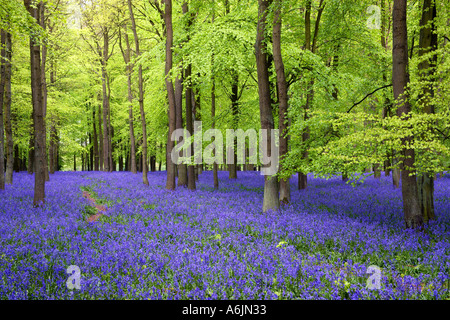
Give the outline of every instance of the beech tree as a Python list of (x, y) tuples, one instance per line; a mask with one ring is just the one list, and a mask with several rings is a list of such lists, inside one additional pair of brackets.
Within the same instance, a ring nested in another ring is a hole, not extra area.
[[(3, 105), (3, 110), (0, 110), (0, 114), (4, 112), (3, 116), (4, 120), (4, 125), (6, 140), (6, 146), (5, 144), (6, 155), (5, 184), (13, 184), (13, 163), (14, 159), (13, 152), (14, 147), (12, 131), (11, 114), (11, 76), (12, 70), (11, 66), (12, 54), (12, 36), (10, 30), (2, 30), (1, 32), (2, 40), (2, 50), (2, 56), (1, 60), (2, 66), (2, 80), (0, 91), (0, 109)], [(8, 21), (8, 27), (10, 27), (10, 23)], [(2, 142), (4, 141), (0, 138)]]
[[(143, 182), (145, 185), (149, 185), (148, 178), (147, 152), (147, 130), (146, 117), (144, 107), (144, 94), (143, 81), (142, 64), (139, 62), (138, 71), (139, 105), (140, 107), (141, 119), (143, 136), (142, 153), (143, 165), (142, 163)], [(135, 50), (136, 58), (138, 59), (141, 53), (140, 51), (138, 34), (132, 6), (132, 1), (128, 0), (128, 7), (130, 15), (131, 25), (134, 37), (135, 45)]]
[[(136, 145), (134, 131), (133, 103), (132, 84), (132, 77), (133, 65), (131, 61), (131, 50), (129, 38), (127, 32), (127, 24), (125, 23), (123, 33), (126, 46), (124, 50), (122, 43), (122, 38), (120, 33), (119, 36), (119, 43), (122, 53), (124, 61), (126, 65), (127, 81), (128, 94), (129, 108), (129, 123), (130, 145), (130, 171), (135, 174), (137, 173), (136, 162), (136, 152), (135, 147)], [(94, 131), (95, 133), (95, 126)]]
[(4, 161), (4, 135), (3, 102), (5, 88), (6, 76), (5, 68), (6, 60), (6, 32), (3, 30), (1, 30), (1, 59), (0, 64), (1, 62), (0, 81), (0, 190), (5, 190)]
[[(194, 113), (193, 106), (193, 102), (192, 75), (192, 65), (188, 64), (185, 70), (184, 78), (186, 85), (185, 101), (186, 111), (186, 128), (188, 132), (192, 135), (194, 131), (194, 119), (193, 117)], [(189, 190), (196, 190), (195, 168), (195, 164), (192, 163), (187, 165), (187, 184)], [(182, 7), (183, 14), (188, 16), (187, 30), (189, 30), (192, 23), (192, 19), (191, 15), (189, 11), (188, 2), (184, 1)], [(194, 148), (193, 144), (190, 146), (191, 150), (191, 154), (193, 155)], [(189, 36), (188, 39), (189, 42)]]
[[(438, 37), (436, 33), (436, 22), (437, 12), (435, 0), (423, 0), (422, 15), (420, 22), (419, 57), (423, 60), (418, 65), (419, 76), (423, 84), (421, 95), (421, 102), (423, 106), (423, 112), (427, 114), (435, 114), (435, 109), (432, 100), (434, 96), (434, 83), (437, 60), (437, 56), (436, 52), (438, 44)], [(423, 219), (425, 223), (435, 219), (434, 210), (434, 179), (433, 174), (427, 173), (423, 173), (417, 179), (418, 183), (419, 201), (422, 212)], [(429, 130), (433, 130), (430, 126)], [(431, 58), (429, 56), (431, 52)]]
[[(258, 78), (258, 86), (260, 113), (261, 129), (267, 131), (266, 141), (259, 143), (266, 143), (267, 147), (266, 154), (262, 156), (268, 157), (272, 151), (271, 149), (272, 129), (274, 129), (274, 122), (271, 103), (269, 77), (269, 68), (267, 54), (267, 43), (265, 37), (267, 26), (267, 22), (268, 8), (272, 1), (260, 0), (258, 2), (258, 17), (257, 34), (255, 48)], [(270, 210), (276, 210), (280, 207), (279, 198), (279, 189), (277, 177), (273, 175), (265, 175), (263, 208), (263, 212)], [(270, 164), (263, 164), (263, 167), (268, 167)]]
[(165, 5), (164, 18), (166, 29), (166, 54), (165, 71), (166, 79), (165, 79), (168, 97), (169, 107), (168, 115), (169, 125), (168, 136), (167, 140), (166, 163), (167, 176), (166, 189), (171, 190), (175, 190), (175, 169), (171, 157), (171, 153), (174, 146), (174, 143), (171, 138), (176, 126), (175, 94), (173, 84), (169, 74), (173, 65), (173, 56), (172, 52), (173, 42), (172, 10), (172, 0), (164, 0)]
[[(30, 35), (30, 53), (31, 75), (32, 100), (33, 108), (34, 140), (34, 154), (35, 176), (34, 195), (33, 206), (39, 206), (45, 202), (45, 153), (46, 149), (44, 115), (42, 84), (41, 53), (40, 50), (39, 39), (34, 35)], [(36, 21), (39, 25), (40, 19), (40, 7), (41, 3), (34, 7), (32, 5), (31, 0), (24, 0), (25, 6), (30, 14)]]
[[(273, 28), (273, 53), (274, 63), (276, 71), (277, 81), (279, 108), (279, 121), (280, 139), (279, 146), (280, 150), (279, 153), (281, 158), (287, 154), (288, 150), (287, 128), (288, 96), (288, 91), (281, 49), (281, 28), (282, 24), (281, 11), (281, 0), (275, 0), (274, 4), (275, 8)], [(289, 178), (281, 178), (280, 183), (280, 202), (285, 203), (290, 202), (290, 185)], [(280, 170), (282, 170), (281, 166)]]
[[(397, 114), (404, 121), (408, 121), (410, 116), (411, 108), (408, 98), (408, 94), (406, 90), (409, 81), (408, 66), (407, 17), (407, 0), (394, 0), (393, 15), (393, 70), (392, 77), (393, 81), (394, 99), (396, 100)], [(415, 151), (409, 147), (413, 139), (413, 136), (407, 136), (402, 139), (403, 150), (401, 150), (402, 172), (401, 170), (402, 190), (405, 224), (407, 228), (416, 228), (423, 226), (423, 220), (419, 202), (414, 162), (415, 164)]]

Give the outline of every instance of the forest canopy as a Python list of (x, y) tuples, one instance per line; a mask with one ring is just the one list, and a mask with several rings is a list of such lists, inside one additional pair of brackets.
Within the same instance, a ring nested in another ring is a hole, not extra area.
[[(298, 189), (307, 189), (307, 173), (326, 178), (341, 174), (344, 180), (365, 180), (366, 173), (392, 175), (396, 188), (403, 179), (405, 211), (421, 211), (425, 222), (432, 218), (432, 205), (433, 176), (448, 170), (450, 160), (449, 138), (450, 132), (448, 94), (450, 89), (448, 52), (450, 3), (435, 0), (403, 1), (272, 0), (267, 1), (215, 0), (206, 1), (110, 0), (2, 0), (0, 10), (2, 37), (1, 128), (2, 172), (6, 172), (6, 183), (12, 183), (12, 172), (26, 170), (37, 175), (35, 202), (43, 201), (45, 196), (43, 180), (49, 180), (52, 173), (59, 170), (131, 171), (143, 173), (143, 183), (148, 185), (148, 171), (167, 170), (167, 189), (174, 190), (177, 184), (195, 191), (195, 176), (205, 169), (214, 171), (215, 187), (218, 187), (217, 170), (228, 170), (230, 179), (236, 178), (239, 170), (265, 169), (266, 163), (226, 164), (173, 164), (170, 156), (174, 147), (183, 142), (183, 137), (173, 142), (171, 136), (176, 129), (184, 129), (193, 135), (195, 121), (202, 121), (202, 135), (209, 129), (220, 130), (225, 137), (227, 129), (269, 130), (264, 139), (271, 140), (271, 129), (278, 129), (280, 134), (275, 147), (280, 149), (280, 164), (276, 175), (266, 177), (263, 210), (275, 209), (290, 199), (289, 177), (298, 173)], [(209, 144), (204, 140), (198, 148), (203, 151)], [(247, 159), (251, 145), (245, 142)], [(214, 150), (215, 154), (226, 154), (226, 150)]]

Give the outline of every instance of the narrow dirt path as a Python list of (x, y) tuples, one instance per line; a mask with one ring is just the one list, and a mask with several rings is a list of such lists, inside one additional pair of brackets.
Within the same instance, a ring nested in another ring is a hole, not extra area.
[(93, 199), (90, 193), (86, 191), (83, 191), (83, 197), (87, 199), (89, 201), (91, 206), (96, 208), (97, 212), (98, 213), (87, 218), (86, 222), (94, 222), (99, 220), (101, 216), (105, 215), (103, 213), (101, 213), (106, 211), (106, 210), (105, 206), (100, 205), (96, 204), (96, 202), (94, 198)]

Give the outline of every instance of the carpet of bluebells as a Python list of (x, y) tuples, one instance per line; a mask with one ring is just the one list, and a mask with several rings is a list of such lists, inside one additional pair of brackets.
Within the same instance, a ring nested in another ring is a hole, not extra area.
[[(179, 187), (175, 192), (165, 191), (165, 172), (149, 173), (150, 187), (142, 185), (140, 173), (62, 172), (52, 175), (46, 186), (46, 206), (32, 209), (34, 177), (25, 173), (14, 174), (14, 185), (0, 192), (0, 299), (450, 299), (450, 176), (437, 179), (435, 189), (435, 207), (437, 220), (429, 224), (424, 232), (404, 231), (400, 190), (393, 188), (389, 177), (378, 180), (370, 177), (362, 184), (347, 185), (338, 178), (327, 180), (310, 177), (308, 189), (300, 192), (295, 187), (296, 176), (292, 180), (292, 202), (277, 212), (262, 213), (263, 177), (256, 172), (238, 172), (238, 180), (230, 181), (227, 172), (219, 172), (220, 190), (214, 190), (212, 172), (201, 173), (196, 193)], [(95, 212), (87, 199), (83, 198), (83, 191), (89, 191), (107, 210), (99, 221), (88, 223), (86, 218)], [(68, 278), (67, 269), (72, 264), (81, 269), (81, 289), (69, 290), (66, 284)], [(367, 288), (368, 268), (371, 264), (381, 268), (381, 289)]]

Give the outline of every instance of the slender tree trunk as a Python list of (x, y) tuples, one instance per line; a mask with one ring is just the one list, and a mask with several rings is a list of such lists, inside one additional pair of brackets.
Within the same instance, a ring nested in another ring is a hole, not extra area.
[[(236, 130), (238, 129), (239, 119), (239, 97), (238, 93), (239, 79), (238, 74), (235, 69), (232, 72), (231, 101), (231, 108), (233, 119), (233, 129)], [(237, 179), (237, 140), (236, 137), (233, 141), (234, 145), (233, 164), (228, 164), (229, 174), (229, 179)]]
[[(332, 65), (334, 72), (338, 73), (339, 61), (339, 55), (340, 45), (338, 44), (335, 49), (336, 51), (335, 56), (334, 54)], [(333, 99), (337, 101), (339, 96), (339, 92), (338, 88), (334, 83), (333, 88), (333, 90), (332, 95)], [(343, 182), (347, 182), (349, 180), (348, 177), (348, 173), (344, 168), (341, 177)]]
[(109, 147), (110, 151), (110, 155), (109, 159), (110, 163), (110, 172), (116, 171), (116, 164), (113, 158), (113, 151), (114, 151), (112, 142), (114, 135), (114, 128), (111, 126), (110, 115), (108, 116), (108, 120), (110, 127), (109, 129), (110, 133), (109, 143), (110, 145)]
[(54, 120), (52, 116), (51, 120), (50, 131), (49, 151), (49, 172), (50, 174), (54, 174), (54, 161), (55, 145), (53, 133), (54, 127)]
[(126, 65), (127, 81), (128, 92), (129, 112), (129, 125), (130, 147), (130, 162), (131, 167), (130, 171), (135, 174), (137, 173), (136, 162), (136, 153), (135, 148), (136, 144), (135, 141), (134, 128), (133, 105), (132, 82), (132, 77), (133, 67), (134, 67), (131, 63), (131, 48), (127, 31), (127, 26), (125, 25), (124, 35), (125, 39), (126, 47), (126, 52), (122, 46), (121, 37), (119, 34), (119, 42), (123, 57)]
[[(273, 55), (277, 78), (279, 109), (279, 128), (280, 132), (279, 143), (279, 150), (280, 158), (285, 157), (288, 151), (287, 128), (288, 97), (288, 90), (285, 75), (284, 65), (282, 57), (281, 46), (281, 29), (282, 25), (281, 12), (281, 0), (275, 0), (275, 10), (273, 28)], [(280, 203), (290, 203), (290, 185), (289, 178), (280, 180)], [(283, 170), (283, 166), (280, 166), (280, 170)]]
[[(175, 81), (175, 97), (176, 119), (176, 129), (183, 129), (182, 103), (183, 91), (183, 82), (182, 71)], [(188, 183), (187, 172), (187, 165), (182, 163), (178, 165), (178, 181), (177, 185), (180, 186), (187, 187)], [(182, 137), (180, 137), (177, 142), (177, 144), (182, 144)]]
[[(185, 77), (184, 77), (186, 85), (185, 95), (186, 117), (186, 128), (189, 133), (193, 136), (193, 106), (192, 102), (193, 98), (192, 81), (191, 82), (192, 67), (190, 63), (185, 70)], [(187, 166), (187, 174), (188, 190), (196, 190), (195, 175), (195, 164), (192, 163)], [(187, 2), (184, 2), (182, 9), (185, 15), (189, 14), (189, 10)], [(187, 29), (188, 31), (191, 25), (191, 20), (189, 17), (187, 25)], [(191, 143), (191, 155), (194, 155), (194, 147)]]
[[(387, 40), (389, 32), (386, 29), (386, 23), (387, 25), (386, 19), (389, 15), (388, 13), (390, 5), (388, 0), (388, 9), (385, 5), (385, 0), (382, 0), (381, 3), (382, 7), (381, 8), (382, 12), (381, 28), (382, 34), (381, 43), (382, 47), (384, 47), (387, 52), (388, 48), (388, 42)], [(394, 188), (399, 188), (400, 186), (401, 173), (400, 168), (397, 167), (392, 170), (392, 181)], [(398, 164), (397, 151), (392, 149), (388, 155), (388, 160), (385, 166), (390, 166)], [(385, 117), (391, 117), (392, 113), (391, 109), (393, 105), (388, 96), (385, 96), (385, 102), (384, 113)], [(385, 72), (383, 72), (383, 81), (385, 84), (387, 80), (387, 76)], [(390, 174), (389, 170), (386, 170), (386, 174)]]
[[(271, 2), (272, 1), (258, 0), (258, 17), (257, 34), (255, 48), (257, 66), (259, 99), (260, 112), (261, 128), (262, 129), (267, 131), (267, 137), (265, 142), (267, 145), (267, 150), (266, 158), (272, 152), (271, 147), (272, 130), (274, 126), (271, 103), (269, 77), (269, 70), (267, 55), (267, 46), (264, 37), (266, 32), (268, 8)], [(264, 195), (263, 206), (263, 212), (267, 212), (269, 210), (276, 210), (280, 207), (279, 199), (278, 184), (277, 177), (273, 175), (265, 175)]]
[(54, 159), (53, 160), (53, 170), (52, 168), (53, 173), (59, 170), (60, 170), (60, 166), (59, 145), (59, 140), (60, 142), (59, 135), (57, 129), (59, 122), (57, 115), (55, 119), (54, 118), (54, 123), (52, 132), (54, 144), (53, 149), (53, 155)]
[[(315, 23), (314, 32), (312, 39), (311, 38), (311, 18), (312, 0), (308, 0), (306, 4), (305, 17), (305, 49), (315, 53), (317, 46), (317, 42), (318, 36), (321, 17), (325, 6), (324, 0), (320, 0), (317, 16)], [(304, 119), (306, 122), (309, 118), (309, 111), (312, 105), (314, 98), (314, 78), (307, 84), (307, 98), (306, 103), (304, 107)], [(310, 130), (308, 126), (304, 132), (302, 136), (303, 142), (305, 149), (303, 155), (303, 159), (308, 160), (308, 141), (310, 138)], [(298, 189), (302, 190), (307, 188), (307, 173), (301, 171), (298, 175)]]
[[(50, 130), (49, 153), (48, 155), (49, 159), (49, 173), (54, 174), (58, 169), (57, 151), (58, 145), (57, 122), (57, 115), (53, 113), (50, 119)], [(50, 83), (53, 84), (57, 81), (55, 80), (56, 73), (54, 59), (50, 59)], [(95, 108), (94, 110), (93, 118), (94, 128), (95, 132)], [(50, 33), (52, 29), (50, 26)], [(98, 165), (97, 168), (98, 171)]]
[(156, 156), (154, 155), (153, 154), (150, 158), (150, 168), (151, 172), (155, 172), (156, 170)]
[[(211, 99), (211, 111), (212, 125), (212, 129), (215, 129), (215, 113), (216, 103), (215, 82), (215, 77), (213, 72), (211, 82), (212, 80)], [(217, 161), (214, 161), (213, 166), (214, 189), (218, 189), (219, 187), (218, 170), (218, 166)], [(213, 157), (216, 157), (216, 148), (214, 148), (213, 151)], [(213, 55), (212, 62), (213, 67), (214, 65), (214, 57)]]
[[(183, 129), (183, 108), (182, 110), (183, 102), (182, 104), (183, 98), (183, 73), (184, 71), (182, 67), (175, 81), (175, 97), (176, 119), (176, 129)], [(181, 163), (176, 166), (178, 167), (174, 169), (178, 179), (178, 186), (188, 187), (187, 166), (185, 163)], [(180, 137), (177, 142), (177, 144), (181, 144), (183, 139), (184, 138)], [(179, 47), (182, 48), (182, 43)]]
[[(143, 177), (143, 182), (145, 185), (149, 185), (148, 178), (147, 155), (148, 154), (147, 147), (147, 134), (146, 117), (144, 109), (144, 94), (143, 81), (142, 66), (143, 65), (139, 64), (138, 71), (138, 78), (139, 98), (139, 102), (141, 117), (143, 136), (142, 152), (143, 158), (143, 165), (142, 169)], [(136, 57), (139, 58), (140, 56), (139, 40), (132, 6), (132, 1), (128, 0), (128, 5), (132, 27), (135, 43), (135, 47)], [(172, 41), (173, 44), (173, 38)]]
[(105, 172), (110, 172), (110, 164), (109, 157), (110, 159), (109, 140), (109, 135), (110, 135), (108, 122), (109, 104), (107, 89), (107, 73), (106, 66), (108, 58), (108, 54), (109, 38), (107, 31), (103, 31), (103, 52), (99, 49), (99, 54), (101, 58), (102, 68), (102, 95), (103, 127), (103, 168)]
[(92, 147), (93, 141), (92, 136), (90, 132), (89, 132), (88, 136), (89, 140), (89, 166), (88, 170), (91, 171), (93, 171), (93, 164), (94, 160), (93, 145)]
[[(14, 147), (12, 130), (11, 115), (11, 70), (12, 48), (11, 33), (6, 32), (6, 46), (5, 51), (6, 55), (5, 68), (5, 77), (4, 108), (6, 143), (6, 171), (5, 180), (6, 184), (13, 184), (13, 175), (14, 155), (13, 157)], [(0, 106), (1, 109), (1, 103)]]
[(34, 121), (35, 117), (35, 112), (33, 107), (31, 118), (32, 118), (32, 127), (30, 133), (29, 146), (28, 151), (28, 155), (27, 170), (28, 174), (33, 174), (35, 171), (35, 151), (34, 147), (35, 143), (35, 125)]
[(136, 152), (135, 147), (136, 145), (134, 131), (134, 123), (133, 110), (132, 99), (133, 101), (131, 86), (132, 86), (131, 77), (132, 67), (131, 69), (131, 65), (128, 69), (128, 97), (130, 105), (129, 106), (129, 120), (130, 142), (130, 170), (133, 174), (137, 174), (136, 163)]
[[(234, 69), (232, 72), (231, 100), (231, 108), (233, 119), (233, 129), (236, 130), (239, 122), (238, 117), (239, 113), (238, 96), (238, 86), (239, 80), (237, 72)], [(228, 163), (227, 166), (229, 173), (229, 179), (237, 179), (237, 142), (235, 138), (233, 141), (234, 146), (233, 163)], [(227, 0), (225, 0), (225, 5), (226, 15), (230, 14), (230, 2)]]
[[(42, 102), (43, 110), (44, 128), (45, 150), (44, 155), (45, 159), (44, 163), (45, 181), (49, 181), (48, 159), (47, 150), (47, 134), (46, 125), (47, 101), (47, 87), (46, 72), (47, 50), (47, 46), (43, 43), (41, 54), (42, 55), (41, 60), (41, 75), (42, 97), (43, 101)], [(44, 2), (40, 2), (40, 24), (44, 31), (46, 30), (45, 4)]]
[(98, 123), (99, 129), (98, 133), (99, 139), (99, 159), (100, 171), (102, 171), (104, 170), (104, 166), (103, 161), (104, 160), (103, 151), (104, 147), (103, 146), (103, 142), (102, 123), (102, 116), (101, 107), (102, 106), (98, 105)]
[[(406, 120), (408, 119), (411, 109), (405, 89), (409, 81), (408, 68), (407, 29), (407, 21), (406, 17), (407, 7), (407, 0), (394, 0), (393, 21), (393, 83), (394, 97), (397, 102), (397, 116), (407, 116)], [(403, 201), (405, 224), (406, 228), (414, 228), (423, 226), (423, 220), (419, 203), (417, 185), (415, 171), (414, 167), (415, 157), (414, 149), (409, 149), (404, 147), (402, 151), (402, 174), (401, 172)], [(402, 139), (402, 145), (407, 146), (413, 142), (413, 136), (408, 136)]]
[(111, 123), (111, 113), (110, 102), (109, 104), (111, 94), (110, 93), (110, 85), (109, 78), (108, 74), (106, 74), (107, 78), (107, 91), (108, 111), (108, 134), (108, 154), (109, 168), (109, 172), (115, 171), (115, 164), (113, 161), (113, 147), (112, 143), (113, 135), (113, 129)]
[(168, 138), (166, 153), (166, 162), (167, 174), (166, 189), (171, 190), (175, 190), (176, 185), (175, 182), (175, 172), (173, 163), (171, 157), (171, 153), (174, 146), (174, 142), (171, 138), (172, 134), (176, 128), (176, 117), (175, 94), (173, 84), (169, 76), (172, 66), (173, 52), (172, 54), (173, 40), (172, 11), (172, 0), (165, 0), (165, 10), (164, 17), (167, 37), (166, 38), (166, 52), (165, 73), (166, 77), (165, 79), (168, 96), (169, 106), (168, 119), (169, 123)]
[[(35, 165), (35, 176), (34, 197), (33, 204), (35, 207), (39, 206), (45, 202), (45, 153), (46, 149), (45, 136), (44, 114), (42, 90), (42, 82), (41, 84), (42, 74), (40, 56), (40, 47), (36, 39), (30, 38), (30, 52), (31, 74), (32, 99), (34, 115), (34, 133), (35, 141), (34, 145)], [(40, 20), (39, 13), (39, 8), (32, 8), (30, 0), (24, 0), (25, 7), (38, 24)]]
[[(193, 119), (192, 100), (192, 96), (193, 92), (191, 86), (190, 82), (186, 89), (185, 97), (186, 103), (186, 129), (192, 136), (193, 132)], [(192, 190), (196, 190), (195, 177), (195, 164), (192, 163), (187, 166), (188, 174), (188, 189)], [(191, 75), (191, 65), (188, 65), (185, 71), (186, 73), (186, 78), (189, 78)], [(192, 143), (190, 147), (191, 149), (191, 154), (194, 155), (194, 147)]]
[[(431, 0), (424, 0), (422, 13), (419, 45), (419, 57), (423, 60), (418, 64), (419, 76), (423, 83), (430, 83), (423, 86), (420, 98), (423, 105), (423, 112), (427, 114), (435, 114), (435, 109), (431, 99), (434, 97), (434, 87), (437, 60), (436, 49), (437, 51), (438, 41), (436, 31), (436, 24), (435, 20), (437, 16), (437, 11), (435, 1)], [(423, 173), (418, 179), (419, 200), (423, 219), (425, 223), (435, 219), (434, 208), (434, 175), (427, 173)], [(430, 59), (425, 56), (433, 53)], [(432, 127), (427, 130), (432, 131)]]
[(131, 170), (131, 166), (129, 164), (130, 153), (127, 149), (126, 153), (125, 162), (125, 171), (129, 171)]
[(93, 135), (94, 153), (94, 169), (95, 171), (99, 171), (99, 149), (97, 132), (96, 127), (95, 106), (93, 112)]
[[(214, 53), (212, 54), (211, 67), (212, 71), (211, 80), (212, 84), (211, 93), (211, 113), (212, 125), (212, 129), (215, 129), (216, 123), (215, 115), (216, 111), (216, 92), (215, 85), (214, 62)], [(218, 166), (217, 161), (214, 161), (213, 166), (213, 171), (214, 189), (218, 189), (219, 187), (218, 170)], [(212, 22), (214, 25), (215, 19), (215, 1), (213, 0), (213, 5)], [(213, 151), (213, 157), (216, 157), (216, 148), (214, 148)]]
[[(201, 121), (200, 104), (200, 93), (198, 88), (195, 88), (197, 89), (193, 91), (193, 117), (194, 121)], [(199, 180), (199, 174), (201, 174), (201, 167), (202, 163), (200, 163), (194, 165), (195, 178), (195, 182)], [(200, 145), (200, 153), (202, 147)]]
[(6, 79), (5, 65), (6, 63), (6, 49), (5, 51), (6, 43), (6, 31), (1, 30), (1, 54), (0, 61), (1, 65), (0, 90), (0, 190), (5, 190), (5, 177), (4, 172), (5, 174), (4, 161), (4, 128), (3, 109), (4, 95)]
[(123, 158), (122, 156), (119, 156), (118, 161), (118, 169), (120, 172), (124, 171)]
[[(20, 157), (19, 147), (16, 143), (14, 146), (14, 171), (19, 173), (22, 168), (22, 160)], [(25, 169), (26, 171), (26, 168)]]
[[(386, 24), (387, 24), (387, 10), (385, 2), (387, 0), (381, 0), (381, 45), (386, 51), (388, 50), (387, 45), (388, 32)], [(391, 102), (387, 94), (384, 94), (384, 105), (382, 114), (382, 118), (384, 119), (392, 116), (391, 107)], [(391, 164), (392, 166), (391, 160), (394, 153), (388, 151), (386, 155), (387, 159), (384, 163), (385, 176), (390, 176), (391, 170)], [(387, 80), (387, 70), (382, 69), (382, 73), (383, 83), (386, 84)], [(383, 56), (382, 60), (382, 66), (386, 66), (386, 60)]]
[[(81, 170), (82, 172), (85, 171), (85, 157), (84, 150), (83, 150), (80, 155), (81, 159)], [(83, 142), (81, 142), (81, 147), (83, 147)]]

